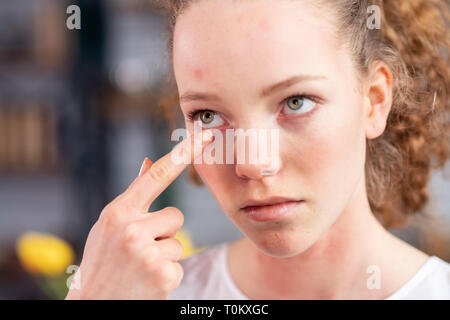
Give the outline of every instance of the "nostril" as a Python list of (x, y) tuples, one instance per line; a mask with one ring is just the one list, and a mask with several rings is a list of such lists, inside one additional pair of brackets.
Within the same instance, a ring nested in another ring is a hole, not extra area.
[(260, 169), (260, 174), (261, 176), (265, 176), (274, 175), (276, 172), (276, 170), (272, 168), (262, 168), (264, 169)]
[(235, 171), (237, 176), (243, 179), (250, 180), (259, 180), (265, 177), (276, 175), (280, 167), (276, 165), (267, 166), (267, 165), (261, 166), (263, 165), (240, 164), (235, 165)]
[(245, 175), (239, 174), (238, 173), (238, 177), (243, 180), (251, 180), (251, 178)]

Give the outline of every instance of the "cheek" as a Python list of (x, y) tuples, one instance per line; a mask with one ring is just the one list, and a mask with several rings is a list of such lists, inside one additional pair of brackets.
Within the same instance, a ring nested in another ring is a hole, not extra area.
[[(320, 201), (324, 204), (331, 205), (341, 204), (343, 199), (353, 190), (364, 168), (365, 138), (361, 113), (357, 112), (351, 112), (352, 108), (348, 107), (345, 109), (345, 104), (341, 104), (323, 112), (298, 134), (294, 135), (289, 141), (286, 148), (290, 154), (291, 160), (305, 188), (305, 197), (309, 197), (315, 201)], [(347, 110), (345, 112), (334, 112), (334, 110)], [(355, 102), (346, 106), (353, 105), (359, 105)]]
[(215, 165), (198, 164), (194, 164), (194, 167), (199, 175), (202, 179), (206, 185), (211, 186), (209, 185), (216, 186), (218, 185), (216, 184), (212, 184), (212, 180), (213, 181), (220, 175)]
[(233, 175), (233, 169), (232, 165), (220, 164), (194, 164), (194, 167), (204, 183), (208, 188), (225, 212), (227, 212), (228, 206), (233, 203), (227, 199), (227, 195), (230, 195), (233, 188), (236, 184), (235, 180), (231, 178)]

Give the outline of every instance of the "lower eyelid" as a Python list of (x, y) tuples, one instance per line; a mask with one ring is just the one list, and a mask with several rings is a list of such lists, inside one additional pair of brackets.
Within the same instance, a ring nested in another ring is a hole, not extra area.
[(286, 114), (280, 113), (278, 117), (281, 118), (286, 118), (295, 119), (302, 118), (306, 118), (312, 115), (319, 107), (319, 103), (315, 103), (313, 108), (307, 112), (300, 114)]

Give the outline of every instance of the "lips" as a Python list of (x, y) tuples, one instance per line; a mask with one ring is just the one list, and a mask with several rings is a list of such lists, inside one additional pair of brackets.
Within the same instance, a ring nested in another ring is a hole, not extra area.
[(240, 210), (244, 213), (248, 215), (251, 219), (259, 222), (280, 220), (295, 211), (304, 200), (300, 200), (282, 197), (273, 197), (263, 200), (251, 200), (246, 202), (241, 206)]
[(272, 197), (264, 200), (259, 200), (261, 201), (255, 200), (251, 200), (244, 203), (243, 204), (240, 208), (241, 209), (245, 209), (249, 207), (265, 206), (277, 204), (286, 202), (295, 201), (301, 201), (296, 199), (291, 198), (279, 197)]

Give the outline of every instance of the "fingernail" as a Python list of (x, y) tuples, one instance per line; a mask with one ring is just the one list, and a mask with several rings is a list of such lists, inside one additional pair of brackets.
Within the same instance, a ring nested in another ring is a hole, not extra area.
[(213, 136), (213, 134), (211, 130), (207, 130), (202, 133), (202, 139), (204, 142), (212, 140)]
[(140, 168), (138, 176), (141, 176), (143, 169), (147, 159), (147, 157), (146, 157), (143, 162)]

